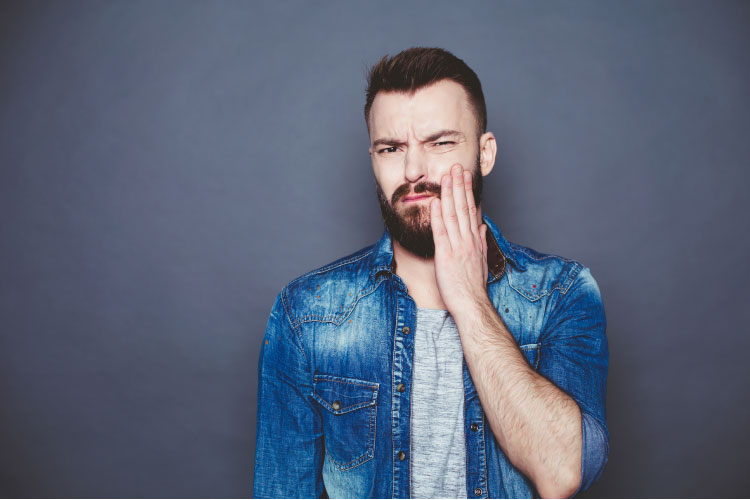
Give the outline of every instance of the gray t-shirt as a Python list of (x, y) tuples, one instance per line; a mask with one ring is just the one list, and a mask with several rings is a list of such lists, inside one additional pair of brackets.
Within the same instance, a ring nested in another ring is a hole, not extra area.
[(466, 498), (466, 453), (464, 429), (463, 353), (457, 328), (448, 311), (417, 308), (411, 396), (411, 464), (410, 497), (415, 498)]

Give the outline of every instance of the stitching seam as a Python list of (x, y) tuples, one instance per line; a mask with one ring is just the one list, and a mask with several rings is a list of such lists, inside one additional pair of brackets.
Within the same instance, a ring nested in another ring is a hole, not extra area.
[(314, 322), (331, 323), (340, 326), (352, 312), (360, 300), (376, 291), (380, 284), (384, 282), (387, 278), (381, 278), (373, 285), (368, 289), (362, 290), (360, 293), (350, 305), (343, 313), (336, 315), (331, 314), (326, 316), (313, 314), (302, 316), (295, 321), (298, 323)]
[(553, 291), (558, 290), (563, 294), (567, 292), (575, 278), (583, 267), (579, 262), (571, 260), (567, 260), (567, 262), (574, 262), (573, 266), (570, 268), (566, 277), (562, 283), (559, 282), (554, 286), (538, 294), (529, 294), (519, 288), (514, 284), (510, 273), (508, 273), (509, 286), (515, 290), (518, 293), (531, 301), (536, 301), (543, 297), (552, 293)]
[(285, 312), (288, 321), (298, 341), (299, 346), (297, 347), (302, 353), (305, 360), (306, 365), (309, 365), (309, 361), (303, 345), (301, 334), (298, 330), (297, 325), (291, 320), (291, 316), (289, 312), (290, 307), (289, 306), (286, 294), (287, 288), (285, 287), (282, 291), (282, 302)]
[(554, 258), (558, 258), (566, 262), (573, 262), (574, 260), (563, 257), (559, 255), (553, 254), (546, 254), (540, 257), (537, 257), (529, 253), (525, 247), (518, 245), (513, 245), (517, 251), (522, 252), (530, 258), (537, 261), (550, 259)]
[(321, 268), (311, 271), (300, 276), (291, 281), (288, 285), (291, 285), (305, 278), (326, 272), (362, 259), (370, 255), (374, 251), (374, 246), (367, 250), (363, 253), (349, 258), (343, 261), (330, 264)]

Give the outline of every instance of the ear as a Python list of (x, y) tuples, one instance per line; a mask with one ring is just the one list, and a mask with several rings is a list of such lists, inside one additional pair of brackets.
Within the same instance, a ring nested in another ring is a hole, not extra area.
[(480, 154), (480, 167), (482, 176), (486, 176), (491, 172), (494, 167), (497, 149), (497, 146), (493, 132), (486, 132), (480, 136), (479, 142)]

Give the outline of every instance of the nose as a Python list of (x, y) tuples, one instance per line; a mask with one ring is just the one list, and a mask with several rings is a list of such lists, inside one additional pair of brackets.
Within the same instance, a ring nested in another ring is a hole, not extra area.
[(409, 148), (405, 156), (405, 177), (408, 182), (415, 183), (424, 180), (424, 178), (427, 173), (427, 167), (423, 156), (419, 148)]

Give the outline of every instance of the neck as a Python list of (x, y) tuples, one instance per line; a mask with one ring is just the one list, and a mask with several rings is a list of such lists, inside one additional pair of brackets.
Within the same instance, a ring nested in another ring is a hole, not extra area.
[(439, 293), (435, 273), (434, 259), (420, 257), (406, 249), (394, 240), (393, 245), (393, 253), (396, 266), (396, 273), (404, 282), (410, 295), (414, 300), (417, 307), (435, 309), (446, 309)]
[[(435, 272), (434, 258), (423, 258), (402, 247), (397, 241), (393, 240), (393, 256), (396, 266), (396, 273), (404, 282), (410, 295), (414, 300), (418, 308), (447, 309), (439, 293)], [(477, 210), (478, 221), (482, 221), (481, 206)]]

